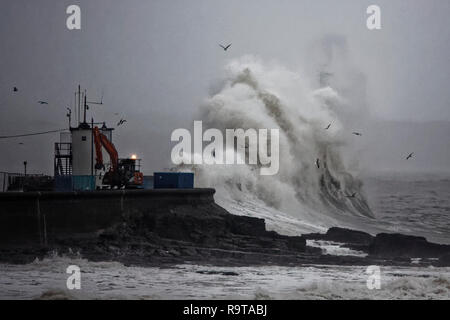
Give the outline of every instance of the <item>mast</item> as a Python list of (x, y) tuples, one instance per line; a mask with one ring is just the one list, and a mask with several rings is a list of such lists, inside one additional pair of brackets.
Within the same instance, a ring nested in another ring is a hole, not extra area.
[(78, 124), (80, 124), (80, 114), (81, 98), (81, 87), (82, 86), (78, 85)]
[(87, 102), (87, 95), (85, 90), (84, 97), (84, 110), (83, 123), (86, 123), (86, 118)]

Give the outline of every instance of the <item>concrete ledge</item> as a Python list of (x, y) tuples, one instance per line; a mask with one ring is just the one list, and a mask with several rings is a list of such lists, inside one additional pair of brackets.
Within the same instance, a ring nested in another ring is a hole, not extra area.
[(15, 245), (47, 245), (57, 238), (95, 235), (97, 231), (107, 228), (122, 221), (124, 217), (154, 212), (169, 212), (173, 208), (182, 206), (194, 210), (197, 206), (214, 204), (214, 197), (215, 189), (163, 189), (141, 190), (118, 190), (74, 192), (14, 192), (0, 193), (0, 247)]
[(197, 188), (193, 189), (167, 189), (125, 190), (112, 190), (90, 191), (57, 192), (0, 192), (0, 205), (2, 200), (13, 200), (34, 198), (45, 199), (57, 199), (75, 197), (81, 197), (92, 198), (126, 196), (142, 197), (153, 196), (159, 197), (160, 196), (171, 196), (204, 195), (214, 195), (216, 189), (210, 188)]

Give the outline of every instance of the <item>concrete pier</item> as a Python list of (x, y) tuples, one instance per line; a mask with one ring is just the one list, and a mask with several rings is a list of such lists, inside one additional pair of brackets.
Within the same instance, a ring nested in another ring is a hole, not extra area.
[(0, 193), (0, 246), (47, 245), (52, 243), (55, 238), (91, 236), (102, 230), (120, 222), (127, 217), (140, 215), (144, 213), (167, 211), (180, 206), (192, 206), (193, 211), (197, 205), (214, 204), (214, 189), (155, 189), (151, 190), (123, 190), (75, 192), (10, 192)]

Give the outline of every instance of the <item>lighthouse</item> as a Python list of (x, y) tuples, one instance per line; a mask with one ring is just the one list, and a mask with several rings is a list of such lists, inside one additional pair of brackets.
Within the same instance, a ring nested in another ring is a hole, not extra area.
[[(55, 188), (61, 191), (82, 191), (95, 190), (101, 181), (97, 181), (104, 175), (104, 170), (96, 170), (94, 165), (95, 161), (95, 151), (93, 135), (94, 126), (98, 126), (101, 133), (106, 136), (109, 141), (112, 141), (112, 134), (113, 128), (108, 128), (104, 122), (100, 123), (95, 123), (93, 119), (89, 124), (86, 120), (86, 113), (89, 108), (87, 100), (86, 92), (81, 92), (80, 86), (76, 92), (77, 104), (77, 126), (72, 127), (70, 119), (71, 111), (68, 115), (69, 119), (69, 134), (63, 132), (60, 136), (60, 142), (55, 143), (55, 159), (54, 163)], [(104, 158), (108, 158), (106, 152), (102, 150)], [(102, 104), (102, 102), (88, 102), (91, 104)], [(83, 113), (83, 120), (80, 119)], [(105, 164), (109, 166), (110, 162)]]

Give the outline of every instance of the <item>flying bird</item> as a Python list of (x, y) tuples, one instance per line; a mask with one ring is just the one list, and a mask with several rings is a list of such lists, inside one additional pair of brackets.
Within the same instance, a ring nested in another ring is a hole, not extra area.
[(13, 92), (18, 92), (18, 88), (17, 87), (13, 87)]
[(411, 157), (415, 154), (414, 153), (410, 153), (406, 158), (406, 160), (409, 160), (411, 158), (413, 158)]
[(353, 132), (351, 133), (357, 136), (362, 136), (362, 134), (358, 132)]
[(225, 51), (226, 51), (230, 48), (232, 44), (226, 45), (228, 46), (224, 46), (220, 44), (218, 45)]
[(119, 126), (125, 123), (126, 121), (127, 123), (127, 120), (121, 119), (120, 120), (117, 125), (118, 126)]
[(357, 193), (355, 192), (350, 195), (346, 195), (347, 198), (355, 198), (355, 197)]
[(331, 123), (324, 129), (327, 130), (331, 127)]
[(22, 142), (17, 143), (20, 145), (24, 145), (24, 143)]
[(320, 168), (320, 161), (317, 157), (316, 161), (316, 165), (319, 170)]
[(43, 105), (45, 105), (43, 104), (48, 105), (48, 102), (44, 101), (38, 101), (38, 103)]

